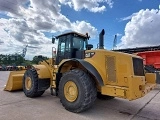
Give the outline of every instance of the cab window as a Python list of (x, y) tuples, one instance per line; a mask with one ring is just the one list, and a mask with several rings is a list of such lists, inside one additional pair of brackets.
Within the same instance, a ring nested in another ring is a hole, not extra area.
[(73, 37), (73, 48), (76, 48), (78, 50), (85, 50), (85, 48), (86, 42), (85, 44), (86, 40), (83, 38), (77, 37)]

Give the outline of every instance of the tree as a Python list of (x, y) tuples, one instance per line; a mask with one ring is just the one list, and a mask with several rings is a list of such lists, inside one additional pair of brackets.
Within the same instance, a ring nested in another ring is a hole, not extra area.
[(47, 60), (48, 58), (49, 57), (42, 56), (42, 59), (38, 58), (38, 56), (34, 56), (32, 62), (34, 64), (38, 64), (39, 62), (43, 60)]
[(4, 55), (0, 54), (0, 64), (9, 65), (14, 65), (12, 64), (17, 65), (21, 65), (24, 61), (24, 59), (21, 55), (15, 54)]

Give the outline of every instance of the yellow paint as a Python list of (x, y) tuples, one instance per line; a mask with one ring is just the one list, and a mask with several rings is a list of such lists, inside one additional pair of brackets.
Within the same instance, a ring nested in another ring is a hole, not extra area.
[(21, 71), (14, 71), (10, 72), (10, 74), (6, 85), (4, 89), (4, 90), (8, 91), (21, 90), (22, 88), (22, 81), (25, 70)]
[[(51, 62), (52, 64), (52, 59), (50, 59), (48, 60), (49, 66), (46, 62), (42, 62), (38, 64), (40, 65), (33, 65), (35, 69), (36, 69), (38, 74), (38, 78), (42, 79), (45, 78), (50, 78), (51, 80), (51, 85), (54, 87), (56, 87), (55, 80), (55, 75), (57, 71), (58, 68), (55, 66), (50, 66), (52, 65)], [(26, 70), (21, 70), (23, 71), (14, 71), (10, 72), (10, 74), (6, 85), (4, 89), (5, 90), (9, 91), (20, 90), (22, 89), (22, 84), (23, 78), (25, 71)], [(30, 88), (30, 83), (29, 79), (27, 83), (28, 85), (28, 91)], [(54, 77), (54, 81), (53, 79)], [(53, 61), (54, 63), (54, 60)]]
[(69, 59), (65, 59), (61, 61), (58, 66), (60, 66), (65, 62), (66, 62), (67, 60), (68, 62), (64, 64), (61, 70), (61, 73), (63, 73), (70, 70), (72, 66), (77, 66), (74, 64), (76, 63), (72, 61), (68, 61)]
[[(55, 59), (53, 58), (51, 58), (46, 61), (50, 64), (48, 64), (44, 61), (40, 62), (39, 65), (36, 65), (34, 66), (38, 68), (37, 71), (39, 75), (39, 78), (50, 78), (51, 83), (51, 87), (54, 88), (56, 88), (56, 74), (58, 70), (58, 66), (53, 64), (55, 63)], [(41, 70), (38, 70), (39, 69)]]
[(32, 86), (32, 82), (30, 77), (27, 77), (25, 81), (25, 88), (28, 90), (30, 90)]
[(116, 91), (115, 91), (117, 96), (123, 96), (124, 98), (125, 94), (125, 90), (123, 89), (116, 89)]
[[(101, 76), (103, 80), (104, 86), (96, 86), (100, 87), (99, 89), (102, 94), (107, 95), (119, 97), (131, 100), (137, 99), (143, 96), (149, 92), (149, 91), (155, 87), (155, 75), (153, 74), (147, 74), (145, 79), (145, 76), (135, 76), (134, 73), (133, 68), (133, 64), (132, 57), (139, 58), (141, 57), (133, 55), (117, 52), (109, 51), (101, 49), (97, 50), (89, 50), (85, 52), (93, 52), (96, 54), (91, 58), (85, 58), (84, 60), (88, 62), (94, 66), (97, 70)], [(147, 85), (150, 84), (150, 86)]]
[(146, 95), (147, 93), (154, 89), (156, 85), (151, 83), (146, 83), (145, 88), (146, 89), (142, 91), (142, 96)]
[(38, 74), (38, 78), (42, 78), (40, 79), (47, 78), (53, 78), (51, 76), (51, 72), (47, 67), (46, 65), (33, 65), (36, 70)]
[(25, 70), (26, 69), (25, 66), (17, 66), (18, 68), (18, 70)]
[(147, 82), (150, 83), (155, 83), (156, 81), (156, 74), (152, 73), (146, 73), (145, 76)]
[(128, 88), (124, 87), (113, 86), (109, 85), (104, 85), (106, 86), (102, 86), (101, 91), (102, 94), (111, 96), (115, 96), (123, 98), (126, 98), (126, 91), (128, 91)]
[(71, 81), (68, 81), (64, 86), (64, 93), (65, 97), (69, 102), (73, 102), (77, 99), (78, 95), (78, 89), (75, 83)]
[[(127, 86), (125, 87), (129, 86), (128, 82), (128, 78), (126, 77), (134, 75), (133, 74), (133, 72), (131, 68), (132, 68), (132, 56), (134, 55), (129, 55), (124, 53), (120, 53), (111, 51), (103, 50), (103, 49), (101, 50), (90, 50), (85, 52), (95, 52), (95, 55), (91, 58), (87, 58), (83, 59), (85, 60), (93, 65), (97, 70), (100, 74), (102, 78), (105, 85), (110, 85)], [(115, 64), (115, 69), (116, 77), (115, 75), (116, 80), (110, 81), (108, 80), (109, 76), (110, 75), (112, 74), (107, 72), (108, 67), (106, 62), (108, 57), (114, 57), (115, 61), (114, 60)], [(114, 81), (116, 82), (113, 82)]]

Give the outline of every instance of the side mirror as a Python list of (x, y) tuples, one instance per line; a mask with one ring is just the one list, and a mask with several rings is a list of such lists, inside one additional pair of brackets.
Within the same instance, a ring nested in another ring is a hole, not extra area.
[(93, 46), (92, 44), (88, 44), (87, 46), (86, 44), (86, 50), (90, 50), (94, 47)]
[(55, 37), (52, 37), (52, 42), (54, 45), (55, 41)]

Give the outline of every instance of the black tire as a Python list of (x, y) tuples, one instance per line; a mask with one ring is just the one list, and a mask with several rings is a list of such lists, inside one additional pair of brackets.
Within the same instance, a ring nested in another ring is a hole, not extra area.
[[(28, 69), (25, 73), (23, 79), (23, 91), (26, 96), (31, 98), (36, 97), (38, 97), (42, 95), (45, 91), (46, 90), (40, 91), (38, 91), (38, 75), (35, 69), (33, 67), (32, 69)], [(31, 79), (31, 88), (29, 89), (26, 88), (26, 81), (28, 77)]]
[[(60, 81), (59, 86), (59, 90), (58, 94), (61, 102), (62, 104), (68, 111), (78, 113), (83, 111), (91, 107), (94, 103), (97, 97), (97, 90), (95, 84), (95, 83), (88, 74), (87, 74), (83, 71), (79, 69), (74, 69), (69, 71), (64, 74), (63, 75)], [(69, 81), (70, 83), (70, 81), (76, 84), (78, 91), (78, 95), (75, 101), (71, 102), (67, 100), (64, 94), (64, 88), (65, 84)]]
[(110, 100), (115, 98), (116, 97), (106, 95), (102, 95), (99, 91), (97, 94), (97, 98), (103, 100)]

